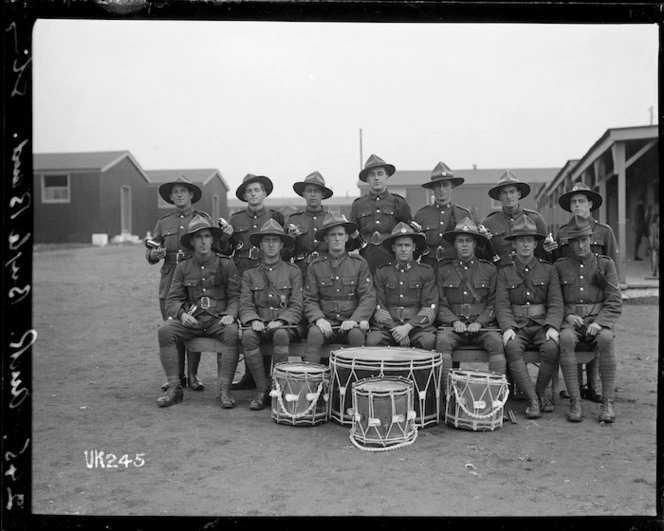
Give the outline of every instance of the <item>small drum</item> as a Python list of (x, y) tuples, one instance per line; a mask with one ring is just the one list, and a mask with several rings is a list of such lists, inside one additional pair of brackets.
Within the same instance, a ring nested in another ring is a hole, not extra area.
[(509, 394), (507, 380), (505, 375), (494, 373), (454, 369), (449, 372), (445, 416), (446, 423), (457, 428), (478, 431), (492, 431), (501, 427), (503, 423), (503, 409)]
[(416, 414), (413, 408), (414, 385), (412, 381), (401, 377), (389, 377), (385, 378), (366, 378), (352, 384), (352, 411), (353, 421), (350, 433), (351, 441), (358, 447), (375, 451), (392, 449), (412, 444), (417, 436), (417, 429), (415, 425), (415, 418)]
[(436, 352), (413, 348), (393, 347), (355, 347), (345, 348), (330, 352), (329, 362), (331, 374), (330, 407), (330, 418), (343, 425), (351, 425), (354, 417), (348, 412), (352, 405), (352, 384), (364, 378), (376, 377), (400, 376), (412, 381), (414, 385), (414, 399), (416, 415), (415, 423), (420, 428), (439, 423), (442, 355)]
[(323, 365), (307, 362), (282, 362), (275, 365), (273, 371), (271, 397), (271, 415), (273, 420), (278, 423), (292, 425), (306, 425), (311, 426), (328, 421), (328, 407), (330, 375), (329, 368)]

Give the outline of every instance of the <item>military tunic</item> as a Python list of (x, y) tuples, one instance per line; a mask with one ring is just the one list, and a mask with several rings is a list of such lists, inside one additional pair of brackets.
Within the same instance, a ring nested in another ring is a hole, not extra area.
[(221, 247), (224, 253), (232, 257), (241, 276), (250, 265), (258, 263), (262, 258), (262, 251), (257, 247), (252, 246), (249, 239), (250, 235), (259, 231), (262, 226), (268, 219), (272, 218), (283, 226), (284, 224), (284, 216), (279, 212), (264, 207), (259, 210), (254, 211), (249, 208), (233, 213), (230, 218), (229, 222), (233, 229), (233, 233), (229, 238), (226, 234), (222, 238)]
[(455, 205), (450, 202), (446, 205), (442, 206), (437, 203), (422, 208), (415, 214), (414, 221), (421, 225), (422, 229), (426, 236), (426, 242), (429, 252), (421, 257), (420, 262), (425, 263), (435, 268), (437, 268), (440, 263), (454, 260), (457, 256), (457, 252), (453, 243), (444, 240), (443, 235), (446, 232), (454, 229), (457, 223), (466, 217), (470, 217), (471, 214), (469, 210), (458, 205)]
[[(511, 261), (511, 257), (513, 250), (511, 241), (504, 239), (512, 234), (512, 227), (514, 223), (521, 215), (526, 214), (535, 223), (538, 233), (545, 235), (547, 234), (547, 225), (543, 217), (535, 211), (518, 207), (514, 213), (509, 214), (503, 209), (492, 212), (482, 221), (482, 225), (487, 228), (492, 235), (491, 241), (496, 252), (500, 257), (500, 261), (495, 263), (499, 268), (508, 265)], [(542, 241), (538, 242), (534, 253), (536, 257), (546, 259), (546, 252), (544, 251)], [(482, 258), (489, 260), (493, 259), (487, 245), (482, 247), (477, 254)]]
[(410, 223), (412, 219), (410, 207), (404, 198), (399, 195), (391, 193), (387, 190), (379, 194), (369, 192), (353, 202), (350, 214), (350, 221), (357, 225), (360, 237), (367, 245), (359, 251), (361, 255), (367, 260), (371, 273), (375, 272), (377, 267), (392, 260), (393, 254), (382, 245), (382, 240), (391, 235), (392, 229), (400, 222)]
[[(619, 251), (616, 238), (612, 228), (608, 224), (599, 223), (591, 217), (588, 218), (593, 232), (591, 236), (590, 248), (593, 253), (607, 256), (613, 260), (617, 272), (619, 272)], [(573, 255), (567, 236), (567, 223), (559, 228), (556, 237), (559, 247), (552, 252), (552, 261), (564, 257), (569, 257)]]
[(287, 225), (291, 224), (296, 226), (301, 234), (296, 237), (294, 247), (285, 255), (293, 259), (293, 263), (299, 267), (302, 274), (303, 279), (305, 279), (309, 262), (319, 254), (328, 251), (327, 243), (323, 240), (316, 239), (316, 231), (321, 229), (325, 217), (329, 212), (324, 209), (315, 212), (306, 208), (305, 210), (297, 211), (290, 215), (287, 221)]
[(414, 326), (409, 335), (411, 346), (432, 351), (435, 341), (435, 329), (434, 324), (438, 301), (438, 293), (435, 282), (434, 271), (430, 266), (411, 261), (405, 265), (395, 261), (378, 267), (375, 274), (374, 281), (377, 303), (373, 318), (374, 329), (367, 336), (367, 346), (398, 344), (389, 331), (394, 327), (406, 324)]

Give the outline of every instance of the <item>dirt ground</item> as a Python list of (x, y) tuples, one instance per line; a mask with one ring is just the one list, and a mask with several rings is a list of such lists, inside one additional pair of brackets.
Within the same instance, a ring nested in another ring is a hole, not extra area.
[[(531, 516), (656, 515), (656, 432), (659, 305), (651, 299), (650, 304), (627, 303), (617, 329), (618, 374), (616, 404), (617, 421), (610, 426), (598, 423), (599, 404), (583, 401), (585, 420), (578, 425), (566, 422), (567, 401), (562, 400), (554, 412), (532, 422), (524, 418), (525, 402), (510, 399), (506, 408), (514, 410), (518, 424), (507, 423), (494, 433), (456, 430), (442, 423), (422, 430), (413, 445), (384, 453), (358, 450), (349, 439), (349, 427), (330, 422), (314, 427), (292, 427), (272, 422), (270, 410), (249, 411), (250, 391), (236, 392), (237, 406), (232, 410), (221, 409), (211, 386), (216, 377), (216, 356), (204, 353), (199, 375), (208, 386), (201, 394), (186, 390), (184, 403), (162, 410), (155, 406), (164, 377), (158, 356), (156, 331), (160, 321), (157, 299), (159, 267), (147, 265), (139, 245), (44, 250), (34, 253), (34, 327), (39, 335), (33, 349), (33, 513), (47, 515), (175, 515), (218, 516), (353, 515), (406, 516)], [(98, 451), (125, 458), (109, 469), (109, 458), (91, 459)]]

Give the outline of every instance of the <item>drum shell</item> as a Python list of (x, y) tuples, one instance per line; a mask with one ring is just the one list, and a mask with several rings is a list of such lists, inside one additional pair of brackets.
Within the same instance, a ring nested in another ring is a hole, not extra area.
[[(502, 428), (504, 404), (507, 400), (508, 392), (507, 380), (505, 375), (494, 373), (453, 369), (448, 374), (448, 387), (445, 410), (445, 420), (447, 424), (456, 428), (477, 431), (491, 431)], [(462, 402), (468, 412), (464, 410), (460, 402)]]
[[(329, 368), (323, 365), (309, 362), (285, 362), (274, 365), (271, 396), (271, 417), (277, 423), (295, 426), (313, 426), (329, 421), (329, 393), (330, 373)], [(307, 398), (307, 394), (318, 394), (315, 403)], [(288, 398), (294, 397), (298, 397), (294, 400)]]
[(442, 355), (436, 352), (413, 348), (391, 347), (356, 347), (339, 349), (330, 353), (330, 419), (342, 425), (352, 425), (353, 419), (348, 410), (352, 408), (352, 384), (362, 379), (374, 377), (401, 377), (411, 380), (414, 385), (414, 409), (416, 413), (415, 423), (420, 429), (440, 422), (440, 397), (442, 365)]

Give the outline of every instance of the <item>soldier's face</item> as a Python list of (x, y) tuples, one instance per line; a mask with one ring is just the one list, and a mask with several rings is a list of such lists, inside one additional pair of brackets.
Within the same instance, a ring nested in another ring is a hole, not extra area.
[(585, 194), (574, 194), (570, 199), (570, 209), (572, 214), (578, 215), (584, 219), (589, 217), (591, 209), (593, 205), (592, 201), (589, 201)]
[(324, 238), (328, 245), (329, 251), (333, 254), (338, 254), (342, 253), (345, 249), (346, 242), (347, 242), (349, 237), (344, 227), (340, 226), (341, 227), (334, 227), (328, 230)]
[(436, 203), (441, 204), (445, 204), (451, 200), (453, 187), (451, 181), (447, 180), (436, 183), (433, 187), (434, 196)]
[(517, 206), (520, 198), (521, 198), (521, 193), (517, 187), (513, 185), (509, 185), (501, 188), (499, 194), (499, 198), (503, 206), (507, 208), (513, 208)]
[(306, 202), (308, 207), (313, 210), (316, 210), (320, 208), (322, 201), (322, 190), (320, 187), (313, 185), (305, 185), (303, 192), (303, 196)]
[(271, 235), (269, 236), (263, 236), (261, 239), (260, 245), (264, 255), (267, 258), (275, 258), (280, 255), (281, 251), (283, 248), (283, 243), (280, 237)]
[(572, 239), (569, 243), (571, 247), (573, 252), (578, 258), (582, 258), (587, 256), (591, 253), (590, 244), (591, 240), (590, 236), (583, 236), (583, 237)]
[(394, 252), (396, 259), (400, 262), (405, 263), (409, 262), (413, 259), (413, 255), (415, 247), (412, 237), (405, 236), (397, 238), (392, 245), (392, 251)]
[(532, 236), (518, 236), (513, 242), (513, 246), (516, 252), (516, 255), (524, 259), (524, 260), (528, 260), (533, 256), (536, 245), (536, 239)]
[(246, 188), (244, 193), (244, 197), (247, 202), (250, 206), (261, 206), (266, 196), (266, 193), (261, 183), (250, 183)]
[(208, 229), (203, 229), (190, 236), (190, 243), (193, 247), (196, 254), (205, 256), (210, 253), (212, 244), (214, 240), (211, 231)]
[(386, 190), (387, 186), (387, 182), (388, 176), (386, 171), (384, 167), (377, 167), (379, 168), (374, 168), (368, 171), (367, 176), (367, 182), (369, 186), (371, 191), (377, 194), (382, 192)]
[(476, 243), (475, 238), (471, 236), (456, 235), (454, 244), (456, 249), (459, 257), (464, 260), (470, 259), (474, 254)]
[(188, 187), (181, 185), (175, 185), (171, 188), (170, 197), (171, 200), (175, 206), (183, 209), (191, 206), (194, 193)]

